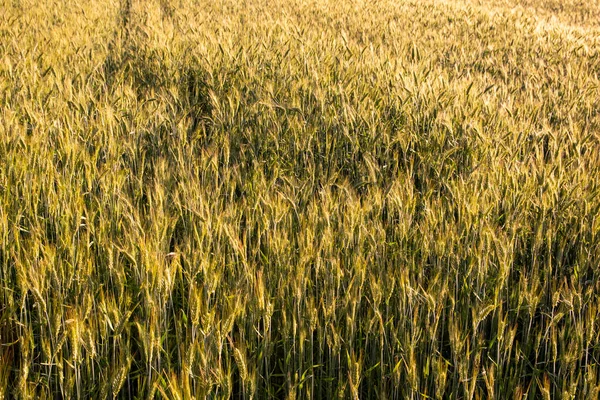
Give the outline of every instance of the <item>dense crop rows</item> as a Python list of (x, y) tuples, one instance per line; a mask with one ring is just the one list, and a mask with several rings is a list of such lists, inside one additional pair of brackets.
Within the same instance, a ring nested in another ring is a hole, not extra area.
[(487, 1), (395, 0), (97, 0), (0, 0), (0, 398), (407, 398), (502, 399), (599, 398), (600, 381), (600, 36), (592, 18), (600, 13), (598, 3), (534, 1), (507, 1), (488, 10)]

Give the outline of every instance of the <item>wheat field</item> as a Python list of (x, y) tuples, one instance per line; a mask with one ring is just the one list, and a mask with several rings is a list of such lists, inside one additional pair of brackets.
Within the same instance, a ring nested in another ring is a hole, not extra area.
[(0, 0), (0, 399), (112, 398), (158, 399), (599, 399), (600, 391), (600, 2), (575, 0)]

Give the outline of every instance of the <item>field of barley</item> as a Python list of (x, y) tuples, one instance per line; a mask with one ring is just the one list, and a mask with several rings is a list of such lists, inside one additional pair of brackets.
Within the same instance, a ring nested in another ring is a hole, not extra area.
[(600, 395), (600, 0), (0, 0), (0, 399), (597, 399)]

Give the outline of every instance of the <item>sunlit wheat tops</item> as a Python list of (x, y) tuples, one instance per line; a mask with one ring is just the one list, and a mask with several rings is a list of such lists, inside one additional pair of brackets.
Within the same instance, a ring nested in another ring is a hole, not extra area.
[(0, 399), (110, 398), (163, 399), (406, 399), (598, 399), (600, 391), (600, 44), (598, 1), (302, 0), (146, 0), (57, 1), (0, 0)]

